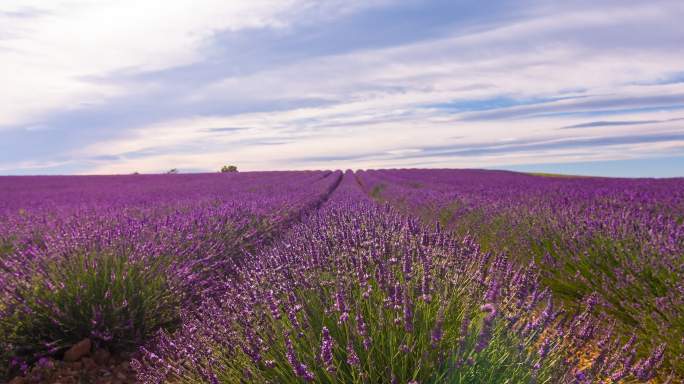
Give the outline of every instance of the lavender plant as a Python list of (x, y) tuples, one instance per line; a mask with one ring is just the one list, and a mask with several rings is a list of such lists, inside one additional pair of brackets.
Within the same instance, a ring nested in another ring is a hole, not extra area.
[[(30, 364), (45, 356), (57, 357), (71, 345), (87, 337), (100, 346), (116, 351), (134, 349), (159, 329), (173, 330), (180, 319), (180, 307), (194, 307), (204, 297), (212, 296), (217, 288), (213, 282), (231, 275), (243, 254), (258, 245), (270, 242), (305, 211), (316, 208), (339, 180), (339, 173), (323, 172), (304, 172), (239, 176), (209, 175), (187, 178), (196, 185), (167, 186), (172, 193), (161, 199), (156, 195), (162, 181), (182, 179), (182, 175), (150, 178), (147, 183), (139, 177), (112, 177), (104, 179), (20, 178), (25, 183), (56, 182), (57, 188), (69, 189), (79, 184), (89, 191), (80, 202), (70, 194), (53, 196), (51, 208), (30, 195), (12, 194), (15, 184), (0, 185), (0, 189), (10, 189), (0, 213), (3, 245), (0, 263), (0, 377), (27, 369)], [(123, 197), (117, 194), (131, 192), (125, 188), (117, 191), (110, 188), (122, 182), (138, 184), (143, 191)], [(273, 190), (277, 185), (285, 194), (274, 195)], [(254, 200), (239, 200), (250, 194)]]
[(3, 315), (0, 319), (0, 332), (16, 363), (39, 356), (55, 355), (84, 338), (90, 338), (101, 345), (117, 349), (130, 349), (140, 344), (160, 328), (171, 329), (177, 322), (182, 297), (170, 287), (165, 274), (169, 261), (161, 257), (152, 262), (131, 261), (127, 255), (107, 254), (83, 254), (45, 265), (42, 271), (34, 271), (25, 284), (14, 287), (13, 294), (16, 300), (3, 310)]
[(23, 370), (43, 356), (59, 357), (62, 351), (85, 336), (112, 350), (132, 349), (142, 344), (141, 357), (132, 362), (142, 383), (278, 383), (311, 382), (334, 383), (628, 383), (681, 378), (682, 252), (684, 245), (684, 197), (679, 180), (618, 180), (538, 177), (507, 172), (398, 170), (355, 172), (272, 172), (206, 175), (0, 178), (0, 367), (0, 377)]
[[(175, 333), (161, 333), (153, 346), (143, 349), (143, 358), (133, 362), (142, 382), (279, 383), (311, 382), (332, 383), (355, 383), (378, 382), (401, 383), (592, 382), (609, 378), (629, 352), (614, 351), (611, 339), (600, 338), (600, 323), (593, 314), (595, 300), (588, 301), (580, 313), (571, 317), (555, 305), (549, 291), (540, 286), (536, 266), (517, 267), (505, 257), (482, 252), (471, 237), (460, 240), (445, 233), (424, 230), (418, 222), (399, 215), (388, 207), (378, 207), (365, 200), (349, 172), (327, 206), (291, 231), (282, 244), (252, 256), (235, 278), (224, 284), (225, 295), (205, 301), (201, 312), (184, 313), (182, 327)], [(659, 362), (657, 358), (639, 363), (647, 370), (641, 375), (628, 369), (625, 377), (632, 380), (651, 376)], [(575, 355), (589, 344), (601, 355), (587, 364)]]
[(666, 345), (664, 364), (684, 378), (684, 343), (682, 291), (684, 248), (684, 190), (681, 179), (661, 180), (626, 180), (622, 179), (542, 177), (506, 172), (432, 170), (401, 171), (368, 171), (359, 175), (366, 188), (370, 190), (382, 183), (385, 193), (377, 199), (390, 201), (394, 206), (417, 215), (430, 224), (437, 221), (443, 226), (462, 235), (471, 234), (487, 250), (506, 250), (512, 258), (524, 261), (534, 259), (540, 267), (543, 281), (569, 309), (581, 308), (581, 301), (593, 292), (599, 294), (601, 311), (617, 321), (617, 332), (624, 341), (635, 331), (645, 343), (636, 353), (644, 357), (662, 344)]

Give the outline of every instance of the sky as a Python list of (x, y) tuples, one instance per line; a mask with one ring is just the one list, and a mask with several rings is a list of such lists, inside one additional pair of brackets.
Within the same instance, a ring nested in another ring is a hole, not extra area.
[(0, 174), (115, 174), (161, 172), (177, 167), (181, 172), (217, 171), (224, 164), (236, 164), (240, 170), (410, 168), (482, 168), (631, 177), (684, 177), (684, 1), (598, 0), (586, 1), (508, 0), (395, 0), (1, 0), (0, 5)]

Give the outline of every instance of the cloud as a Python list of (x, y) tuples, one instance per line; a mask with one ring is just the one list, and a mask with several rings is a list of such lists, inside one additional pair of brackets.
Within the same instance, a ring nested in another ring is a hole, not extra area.
[[(162, 171), (171, 167), (212, 170), (229, 160), (244, 169), (320, 168), (419, 165), (471, 166), (609, 157), (644, 156), (654, 150), (676, 151), (684, 106), (684, 84), (680, 81), (684, 60), (682, 49), (684, 6), (678, 1), (622, 1), (549, 3), (540, 1), (455, 2), (451, 1), (277, 1), (197, 3), (183, 0), (165, 2), (158, 12), (149, 11), (157, 2), (73, 2), (69, 8), (61, 1), (47, 3), (36, 1), (2, 2), (0, 16), (13, 32), (7, 37), (0, 37), (0, 78), (11, 92), (0, 94), (0, 167), (27, 161), (68, 159), (79, 172)], [(27, 17), (1, 16), (24, 8)], [(45, 125), (51, 130), (38, 132), (24, 127)]]
[(483, 99), (478, 99), (458, 101), (428, 105), (424, 107), (431, 108), (440, 109), (453, 112), (460, 112), (483, 111), (506, 109), (519, 106), (546, 104), (561, 100), (569, 100), (589, 97), (585, 96), (562, 97), (551, 98), (516, 99), (509, 97), (499, 97)]
[(519, 104), (524, 106), (507, 108), (499, 108), (492, 111), (477, 112), (464, 115), (463, 120), (490, 120), (557, 115), (562, 114), (567, 115), (572, 114), (581, 115), (594, 114), (592, 115), (622, 113), (640, 110), (684, 109), (684, 93), (668, 95), (636, 95), (627, 97), (620, 95), (607, 95), (589, 96), (581, 98), (567, 98), (560, 100), (551, 100), (543, 102), (536, 102), (531, 105)]
[(247, 130), (250, 128), (236, 127), (223, 127), (221, 128), (207, 128), (206, 131), (211, 132), (235, 132)]
[(645, 120), (623, 121), (596, 121), (585, 123), (577, 124), (563, 127), (560, 129), (592, 128), (597, 127), (614, 126), (637, 125), (644, 125), (660, 123), (680, 121), (684, 121), (684, 118), (672, 118), (674, 119), (660, 120)]
[(422, 148), (409, 148), (401, 150), (391, 150), (381, 154), (370, 152), (353, 155), (303, 157), (295, 160), (305, 162), (315, 162), (341, 160), (363, 160), (380, 159), (390, 162), (403, 163), (408, 160), (425, 158), (454, 159), (461, 161), (468, 158), (502, 154), (509, 155), (519, 153), (533, 154), (546, 153), (550, 151), (559, 151), (568, 154), (572, 152), (576, 155), (592, 154), (594, 148), (601, 148), (605, 150), (611, 147), (623, 147), (631, 145), (647, 146), (651, 144), (666, 144), (671, 147), (677, 148), (684, 145), (684, 133), (673, 133), (642, 135), (609, 136), (586, 138), (571, 138), (556, 140), (537, 140), (533, 139), (523, 140), (512, 139), (489, 142), (429, 146)]
[(485, 154), (527, 152), (534, 152), (561, 149), (581, 148), (583, 150), (590, 149), (596, 147), (604, 148), (614, 146), (634, 144), (667, 143), (673, 142), (681, 144), (684, 144), (684, 133), (666, 133), (666, 134), (609, 136), (586, 138), (571, 138), (547, 141), (521, 140), (515, 140), (504, 144), (500, 143), (492, 143), (476, 146), (466, 145), (447, 147), (439, 147), (425, 148), (421, 153), (405, 156), (403, 158), (412, 157), (422, 157), (439, 156), (443, 157), (466, 156), (480, 156)]
[(43, 10), (38, 9), (24, 6), (19, 6), (15, 5), (7, 8), (8, 10), (4, 11), (0, 10), (0, 19), (18, 19), (35, 18), (41, 16), (49, 15), (50, 12)]
[[(323, 13), (334, 3), (342, 10), (352, 10), (359, 2), (349, 2), (347, 6), (338, 1), (318, 5), (314, 2), (302, 0), (258, 0), (249, 2), (210, 0), (204, 1), (201, 6), (190, 0), (159, 1), (155, 0), (96, 1), (78, 0), (59, 0), (47, 2), (35, 0), (6, 0), (0, 6), (4, 29), (13, 32), (0, 41), (0, 79), (7, 92), (0, 93), (0, 126), (24, 123), (33, 118), (58, 109), (78, 109), (105, 103), (115, 97), (129, 97), (154, 88), (155, 84), (138, 84), (135, 88), (114, 80), (129, 73), (161, 71), (198, 62), (206, 57), (207, 44), (217, 33), (229, 31), (273, 29), (286, 29), (297, 18), (299, 9)], [(107, 77), (111, 81), (96, 81)]]
[(34, 125), (29, 125), (23, 128), (27, 131), (32, 132), (50, 131), (49, 130), (53, 129), (52, 127), (47, 125), (41, 124), (32, 124)]

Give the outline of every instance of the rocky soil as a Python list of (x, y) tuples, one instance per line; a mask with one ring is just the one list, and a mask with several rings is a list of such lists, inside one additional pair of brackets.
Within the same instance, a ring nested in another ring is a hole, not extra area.
[(37, 362), (30, 372), (25, 376), (16, 377), (9, 382), (9, 384), (94, 384), (121, 384), (137, 382), (135, 375), (129, 364), (131, 356), (126, 354), (113, 355), (107, 350), (94, 348), (93, 343), (88, 339), (84, 339), (65, 352), (62, 361), (50, 358), (44, 358)]

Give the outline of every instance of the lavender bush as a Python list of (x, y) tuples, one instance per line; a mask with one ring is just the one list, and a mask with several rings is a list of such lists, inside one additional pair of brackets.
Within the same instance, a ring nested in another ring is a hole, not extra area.
[[(0, 334), (4, 374), (25, 370), (28, 364), (44, 356), (58, 356), (71, 345), (87, 337), (100, 346), (116, 350), (134, 349), (160, 328), (172, 330), (179, 321), (180, 307), (193, 307), (201, 298), (213, 295), (216, 288), (212, 281), (232, 275), (244, 252), (269, 241), (307, 210), (316, 208), (338, 181), (340, 173), (322, 172), (229, 175), (124, 176), (99, 178), (19, 178), (0, 185), (5, 190), (0, 225), (4, 245), (0, 257)], [(51, 206), (35, 195), (41, 189), (51, 200)], [(29, 192), (23, 194), (22, 182)], [(250, 195), (252, 200), (241, 200)], [(275, 188), (282, 192), (274, 195)]]
[(643, 356), (663, 344), (667, 345), (665, 363), (684, 379), (684, 284), (684, 182), (680, 179), (665, 180), (544, 177), (496, 171), (401, 170), (363, 172), (359, 176), (367, 190), (377, 189), (376, 185), (382, 185), (383, 193), (375, 198), (390, 202), (401, 210), (418, 215), (427, 223), (437, 222), (456, 233), (473, 235), (484, 249), (506, 250), (511, 257), (523, 261), (534, 259), (540, 267), (543, 281), (569, 309), (580, 308), (582, 299), (595, 292), (598, 296), (600, 309), (617, 322), (617, 332), (624, 340), (635, 332), (646, 344), (637, 353)]
[[(653, 376), (663, 354), (637, 361), (638, 370), (627, 364), (634, 344), (623, 346), (601, 327), (601, 322), (594, 314), (597, 299), (592, 295), (577, 314), (565, 313), (540, 283), (538, 270), (534, 264), (519, 267), (501, 255), (482, 252), (472, 238), (459, 239), (441, 231), (430, 230), (389, 208), (373, 205), (361, 192), (352, 173), (348, 173), (326, 206), (290, 231), (282, 243), (253, 255), (234, 278), (224, 283), (225, 294), (205, 301), (200, 312), (183, 312), (181, 329), (174, 333), (162, 332), (151, 346), (143, 349), (143, 358), (133, 362), (142, 382), (219, 383), (251, 382), (260, 383), (293, 383), (297, 382), (352, 383), (382, 382), (399, 383), (595, 382), (619, 375), (628, 380), (648, 380)], [(589, 360), (582, 357), (584, 351), (596, 354)]]
[(625, 180), (543, 177), (504, 172), (436, 170), (386, 170), (358, 172), (250, 172), (204, 175), (161, 175), (0, 178), (0, 377), (20, 374), (42, 357), (57, 358), (82, 337), (114, 352), (139, 349), (139, 356), (131, 362), (142, 383), (508, 383), (596, 383), (675, 382), (681, 378), (684, 222), (684, 194), (681, 180)]

